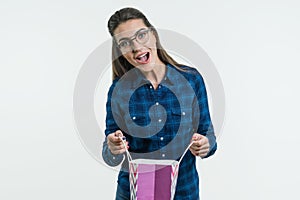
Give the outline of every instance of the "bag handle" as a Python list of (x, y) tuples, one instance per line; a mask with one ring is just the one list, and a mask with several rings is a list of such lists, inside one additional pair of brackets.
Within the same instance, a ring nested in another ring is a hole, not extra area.
[[(123, 136), (124, 137), (120, 136), (119, 136), (122, 141), (123, 145), (124, 145), (128, 160), (128, 162), (132, 161), (132, 158), (127, 148), (126, 149), (126, 145), (125, 140), (127, 139)], [(183, 158), (187, 152), (194, 142), (195, 141), (191, 141), (191, 142), (185, 150), (178, 163), (179, 166)]]
[(194, 142), (195, 141), (191, 141), (191, 142), (185, 150), (179, 161), (178, 165), (180, 165), (181, 162), (183, 158), (187, 152)]
[(132, 162), (132, 158), (126, 146), (125, 140), (127, 139), (123, 136), (119, 136), (123, 144), (124, 145), (128, 160), (128, 162), (129, 164), (131, 160)]

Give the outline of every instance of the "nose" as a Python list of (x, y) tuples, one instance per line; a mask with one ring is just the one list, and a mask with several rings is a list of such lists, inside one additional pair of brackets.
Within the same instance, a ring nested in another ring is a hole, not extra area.
[(136, 39), (134, 39), (131, 41), (131, 45), (132, 51), (136, 51), (140, 49), (142, 46), (140, 43), (138, 43)]

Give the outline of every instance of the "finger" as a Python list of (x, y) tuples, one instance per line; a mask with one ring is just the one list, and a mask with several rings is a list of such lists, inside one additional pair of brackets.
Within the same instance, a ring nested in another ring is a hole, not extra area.
[(208, 152), (209, 151), (205, 152), (202, 152), (197, 155), (200, 156), (202, 158), (206, 156), (207, 156)]
[(119, 130), (117, 130), (117, 131), (113, 133), (108, 135), (107, 138), (108, 136), (108, 140), (114, 143), (122, 142), (122, 139), (121, 138), (123, 137), (123, 133)]
[(194, 133), (192, 137), (192, 141), (198, 141), (199, 140), (201, 135), (198, 133)]
[(201, 141), (197, 141), (196, 145), (200, 147), (204, 147), (202, 148), (207, 147), (209, 146), (209, 142), (206, 140), (199, 140)]
[(129, 144), (127, 140), (124, 145), (123, 141), (117, 142), (112, 142), (108, 140), (107, 143), (111, 151), (112, 150), (116, 150), (125, 149), (125, 146), (128, 150), (129, 148)]
[(114, 134), (116, 137), (121, 138), (123, 137), (123, 134), (121, 130), (117, 130)]
[(124, 148), (125, 148), (124, 145), (119, 144), (117, 145), (113, 143), (109, 143), (108, 146), (109, 146), (111, 150), (120, 150)]
[(204, 150), (199, 151), (198, 154), (201, 156), (206, 156), (208, 152), (208, 148), (207, 150), (204, 151)]
[(118, 150), (112, 151), (111, 150), (112, 154), (116, 155), (125, 153), (125, 149), (121, 149), (123, 150)]
[(202, 146), (203, 145), (210, 143), (209, 142), (208, 138), (205, 136), (201, 135), (200, 138), (200, 140), (199, 140)]
[(200, 141), (198, 140), (199, 141), (194, 141), (192, 145), (192, 147), (197, 148), (202, 146), (200, 145), (202, 145)]
[(200, 154), (204, 153), (208, 153), (210, 148), (210, 146), (208, 145), (204, 145), (206, 146), (202, 146), (199, 151)]
[(200, 146), (200, 149), (209, 149), (210, 147), (209, 143), (207, 142), (203, 144)]
[(125, 142), (121, 140), (122, 141), (113, 142), (109, 142), (109, 145), (116, 147), (120, 147), (125, 148), (126, 147), (127, 149), (128, 143), (129, 142)]
[(196, 151), (192, 149), (190, 149), (191, 153), (195, 156), (197, 156), (197, 151)]
[(112, 133), (107, 136), (108, 142), (114, 143), (115, 141), (116, 143), (116, 138), (115, 133)]
[(129, 148), (128, 142), (125, 142), (125, 147), (123, 142), (122, 144), (117, 147), (120, 148), (116, 151), (120, 154), (125, 153), (126, 149), (130, 149)]
[(191, 147), (194, 151), (199, 151), (202, 147), (201, 143), (198, 141), (196, 141), (196, 143), (195, 141)]
[(111, 152), (115, 154), (124, 153), (125, 151), (125, 147), (123, 145), (115, 146), (111, 145), (113, 146), (110, 146), (110, 148)]
[(204, 146), (200, 147), (202, 148), (192, 148), (190, 149), (193, 155), (198, 156), (205, 157), (209, 151), (209, 147), (207, 146), (202, 147)]
[(203, 151), (208, 151), (209, 150), (209, 146), (206, 146), (202, 147), (198, 150), (202, 152)]
[(201, 148), (198, 146), (191, 146), (190, 149), (194, 151), (199, 151)]
[(204, 152), (197, 151), (196, 152), (192, 152), (193, 155), (196, 156), (205, 157), (207, 155), (208, 151), (202, 151)]

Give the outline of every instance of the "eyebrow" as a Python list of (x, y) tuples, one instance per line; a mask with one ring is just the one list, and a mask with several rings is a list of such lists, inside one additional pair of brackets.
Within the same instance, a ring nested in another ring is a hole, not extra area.
[(143, 30), (146, 30), (148, 28), (143, 28), (139, 29), (139, 30), (135, 32), (135, 34), (130, 37), (126, 37), (122, 38), (117, 42), (120, 43), (120, 41), (125, 40), (129, 40), (133, 37), (137, 35), (137, 33), (138, 33)]

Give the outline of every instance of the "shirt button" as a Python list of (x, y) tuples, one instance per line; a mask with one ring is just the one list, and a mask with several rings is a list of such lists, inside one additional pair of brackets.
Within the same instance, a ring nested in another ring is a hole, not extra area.
[(182, 115), (185, 115), (187, 113), (183, 112), (182, 111)]
[(137, 118), (135, 116), (131, 119), (135, 120)]
[(165, 157), (165, 154), (162, 154), (162, 157)]
[(113, 158), (114, 161), (116, 159), (114, 155)]
[(155, 105), (159, 105), (159, 103), (157, 101)]
[(161, 88), (161, 86), (160, 84), (158, 88)]
[(159, 119), (158, 122), (161, 122), (163, 120)]
[(152, 89), (152, 86), (150, 84), (150, 89)]
[(165, 139), (162, 137), (159, 139), (162, 141)]

